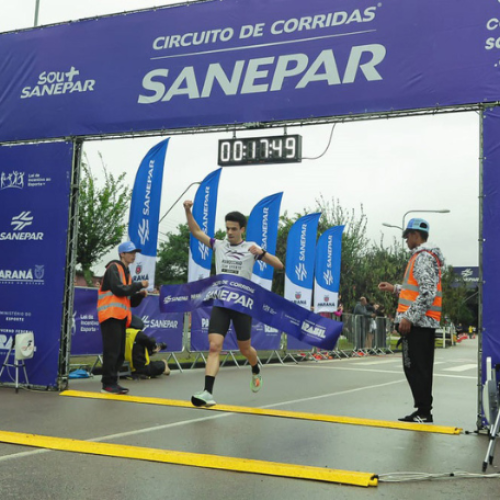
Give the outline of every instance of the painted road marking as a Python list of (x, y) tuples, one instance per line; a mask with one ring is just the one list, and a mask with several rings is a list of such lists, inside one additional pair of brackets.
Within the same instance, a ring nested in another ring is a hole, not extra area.
[[(323, 369), (327, 370), (350, 371), (355, 371), (372, 373), (385, 374), (390, 374), (401, 375), (403, 371), (402, 368), (398, 370), (394, 370), (371, 368), (366, 368), (362, 365), (356, 366), (334, 366), (330, 365), (328, 366), (324, 365), (322, 366), (318, 365), (301, 365), (299, 369), (316, 369), (318, 370)], [(456, 375), (439, 373), (434, 372), (433, 377), (444, 377), (451, 378), (466, 379), (477, 380), (477, 376)], [(292, 366), (284, 365), (288, 368), (297, 368), (296, 366)], [(444, 364), (442, 363), (434, 363), (437, 364)]]
[(378, 478), (375, 474), (369, 473), (331, 469), (274, 462), (184, 452), (106, 443), (99, 443), (80, 440), (39, 435), (0, 431), (0, 442), (63, 451), (96, 455), (117, 457), (156, 462), (257, 474), (344, 484), (367, 487), (378, 485)]
[(385, 421), (351, 417), (336, 416), (328, 415), (267, 409), (246, 407), (227, 405), (218, 405), (208, 408), (195, 408), (189, 401), (174, 400), (159, 398), (104, 394), (93, 392), (66, 390), (59, 395), (63, 396), (94, 399), (113, 400), (127, 402), (165, 406), (169, 406), (210, 411), (222, 411), (234, 413), (246, 414), (314, 421), (376, 427), (393, 429), (446, 434), (460, 434), (463, 429), (453, 427), (401, 422)]
[(468, 370), (475, 369), (477, 370), (477, 363), (473, 363), (475, 364), (466, 364), (453, 367), (449, 368), (444, 368), (443, 371), (458, 372), (463, 372)]

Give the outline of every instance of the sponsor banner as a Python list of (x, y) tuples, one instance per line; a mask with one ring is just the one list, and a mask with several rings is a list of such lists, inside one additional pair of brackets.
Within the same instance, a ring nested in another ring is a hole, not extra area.
[[(197, 308), (191, 312), (191, 351), (196, 352), (208, 351), (209, 347), (208, 338), (208, 330), (211, 308)], [(280, 350), (281, 332), (277, 329), (264, 324), (254, 319), (252, 323), (251, 339), (251, 343), (254, 348), (258, 350)], [(230, 351), (234, 351), (239, 350), (235, 332), (231, 322), (228, 333), (224, 339), (223, 350)]]
[(254, 123), (488, 102), (499, 100), (500, 19), (497, 0), (483, 0), (479, 9), (477, 0), (384, 0), (337, 0), (333, 3), (322, 0), (233, 0), (221, 2), (203, 2), (68, 23), (0, 35), (0, 141), (9, 140), (127, 132), (242, 123)]
[(149, 281), (148, 291), (154, 289), (159, 220), (164, 167), (166, 151), (170, 140), (166, 139), (150, 149), (142, 161), (137, 172), (132, 193), (130, 211), (128, 232), (130, 240), (141, 249), (143, 259), (136, 259), (144, 264), (132, 266), (131, 273), (133, 281)]
[[(269, 196), (261, 200), (252, 210), (248, 219), (246, 234), (246, 240), (254, 242), (262, 248), (275, 256), (278, 233), (278, 229), (280, 209), (283, 193), (281, 192)], [(262, 261), (257, 261), (254, 265), (252, 281), (271, 291), (274, 268)]]
[[(200, 307), (191, 311), (191, 351), (196, 352), (205, 352), (209, 351), (208, 333), (209, 322), (210, 318), (211, 308), (204, 308)], [(223, 350), (228, 351), (239, 351), (235, 332), (232, 323), (231, 323), (223, 344)], [(252, 344), (255, 348), (254, 341), (252, 337)]]
[[(36, 350), (32, 359), (25, 360), (30, 384), (45, 386), (57, 386), (58, 362), (62, 326), (65, 277), (70, 185), (73, 148), (71, 143), (53, 143), (51, 144), (27, 145), (0, 148), (0, 295), (0, 356), (5, 356), (15, 335), (30, 332), (34, 334)], [(10, 375), (5, 371), (0, 382), (12, 382)]]
[(157, 342), (165, 342), (167, 346), (166, 352), (181, 352), (183, 349), (183, 337), (184, 313), (171, 314), (161, 313), (159, 305), (159, 295), (149, 295), (142, 301), (140, 305), (132, 310), (134, 315), (141, 317), (145, 324), (144, 333), (151, 337), (154, 337)]
[(337, 310), (339, 288), (340, 284), (341, 255), (342, 237), (344, 226), (337, 226), (328, 229), (319, 238), (316, 250), (315, 277), (314, 286), (314, 309), (316, 313), (325, 312), (333, 313)]
[[(212, 237), (215, 235), (215, 223), (219, 180), (222, 169), (218, 169), (207, 175), (200, 185), (195, 196), (192, 209), (193, 217), (204, 233)], [(190, 235), (189, 261), (188, 264), (188, 282), (195, 281), (206, 278), (210, 275), (212, 259), (212, 249), (208, 247)]]
[(311, 345), (330, 350), (334, 348), (342, 329), (342, 323), (325, 318), (294, 304), (248, 280), (239, 276), (229, 276), (225, 274), (220, 274), (200, 281), (179, 285), (162, 286), (160, 292), (160, 309), (164, 312), (188, 312), (200, 307), (205, 307), (213, 305), (235, 310), (249, 315), (265, 324), (275, 328)]
[[(72, 332), (71, 355), (97, 355), (102, 353), (102, 342), (100, 326), (97, 317), (97, 289), (92, 288), (76, 287), (74, 297)], [(159, 309), (159, 295), (148, 295), (138, 307), (132, 309), (133, 314), (141, 318), (145, 324), (144, 333), (150, 337), (154, 337), (157, 342), (165, 342), (168, 346), (165, 352), (181, 352), (183, 348), (183, 313), (169, 314), (161, 313)]]
[(470, 267), (453, 267), (454, 273), (461, 277), (466, 283), (468, 288), (477, 288), (479, 281), (479, 266), (472, 266)]
[(71, 355), (97, 355), (102, 353), (102, 340), (100, 327), (97, 316), (97, 306), (98, 290), (94, 288), (75, 287), (74, 294), (73, 313), (71, 335)]
[(287, 341), (286, 345), (287, 350), (292, 351), (307, 351), (307, 352), (311, 350), (311, 345), (310, 345), (295, 338), (293, 336), (287, 335)]
[[(500, 261), (498, 257), (498, 250), (500, 243), (500, 198), (498, 194), (498, 187), (500, 183), (500, 132), (500, 108), (484, 110), (483, 131), (484, 136), (483, 147), (483, 194), (482, 198), (483, 208), (483, 240), (482, 244), (483, 252), (482, 273), (479, 277), (482, 281), (482, 329), (481, 333), (482, 343), (482, 382), (486, 381), (486, 359), (491, 356), (492, 366), (498, 366), (500, 362), (500, 336), (498, 306), (498, 298), (500, 294)], [(500, 373), (497, 372), (497, 378), (500, 378)]]
[(311, 309), (311, 305), (315, 259), (316, 241), (318, 224), (321, 213), (314, 213), (302, 217), (293, 224), (288, 234), (285, 271), (285, 286), (284, 295), (286, 299), (307, 309)]

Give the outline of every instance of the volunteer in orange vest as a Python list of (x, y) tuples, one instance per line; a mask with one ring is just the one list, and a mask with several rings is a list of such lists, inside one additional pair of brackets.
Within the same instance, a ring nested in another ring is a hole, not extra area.
[(129, 267), (135, 260), (136, 253), (141, 251), (132, 242), (128, 241), (119, 245), (118, 250), (120, 260), (113, 260), (107, 264), (106, 269), (98, 295), (98, 301), (97, 308), (103, 343), (102, 388), (101, 392), (112, 394), (125, 394), (130, 391), (118, 384), (118, 373), (124, 361), (126, 337), (126, 328), (131, 325), (132, 316), (131, 307), (137, 307), (147, 294), (148, 281), (144, 281), (132, 283)]
[(403, 232), (403, 236), (412, 254), (406, 268), (403, 285), (395, 285), (385, 282), (379, 284), (378, 289), (399, 295), (398, 307), (395, 322), (402, 339), (403, 366), (414, 400), (416, 411), (398, 420), (408, 422), (430, 423), (434, 420), (431, 412), (433, 399), (432, 392), (435, 332), (440, 325), (442, 301), (442, 293), (441, 276), (444, 260), (439, 248), (427, 242), (429, 234), (429, 222), (420, 218), (412, 218)]

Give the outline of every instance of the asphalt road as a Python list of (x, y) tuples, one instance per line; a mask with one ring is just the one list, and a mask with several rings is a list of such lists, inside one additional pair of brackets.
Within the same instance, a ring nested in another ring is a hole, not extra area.
[[(63, 397), (55, 393), (23, 390), (16, 394), (12, 388), (0, 388), (0, 431), (6, 431), (153, 448), (371, 473), (379, 475), (379, 486), (366, 488), (305, 480), (111, 457), (38, 449), (26, 446), (0, 443), (0, 499), (75, 500), (96, 498), (111, 500), (183, 498), (208, 500), (235, 497), (239, 499), (401, 499), (471, 499), (498, 498), (500, 478), (463, 478), (449, 475), (465, 472), (480, 475), (488, 441), (485, 434), (447, 435), (353, 425), (298, 420), (115, 401)], [(223, 367), (217, 378), (214, 395), (219, 404), (395, 421), (413, 410), (410, 392), (403, 374), (400, 354), (352, 359), (267, 365), (263, 369), (263, 389), (256, 395), (249, 390), (250, 368)], [(436, 350), (434, 425), (461, 427), (466, 431), (476, 431), (477, 381), (477, 341), (467, 340), (454, 347)], [(195, 369), (154, 380), (126, 381), (131, 395), (186, 400), (203, 385), (203, 370)], [(100, 391), (100, 380), (96, 378), (71, 381), (70, 390)], [(412, 481), (386, 482), (401, 472), (412, 473)], [(499, 473), (500, 451), (495, 464), (487, 469), (490, 474)], [(448, 479), (430, 479), (429, 475), (446, 474)]]

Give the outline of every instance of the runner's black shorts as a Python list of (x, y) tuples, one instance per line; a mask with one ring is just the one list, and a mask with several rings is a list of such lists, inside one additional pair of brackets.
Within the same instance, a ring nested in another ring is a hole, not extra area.
[(251, 336), (252, 317), (243, 313), (225, 308), (214, 306), (212, 310), (209, 324), (208, 333), (215, 333), (223, 335), (225, 337), (228, 331), (230, 324), (231, 319), (236, 333), (237, 340), (242, 341), (250, 340)]

